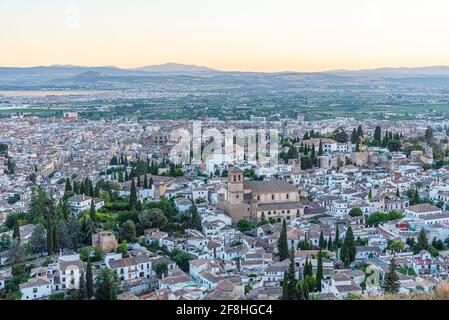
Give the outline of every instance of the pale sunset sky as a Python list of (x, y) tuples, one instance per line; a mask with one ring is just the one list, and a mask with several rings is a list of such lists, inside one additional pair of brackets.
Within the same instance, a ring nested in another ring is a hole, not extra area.
[(337, 69), (358, 69), (384, 67), (449, 65), (449, 1), (443, 0), (263, 0), (22, 0), (0, 0), (0, 66), (29, 66), (63, 64), (94, 66), (113, 65), (127, 68), (171, 62), (200, 65), (223, 70), (260, 71), (317, 71)]

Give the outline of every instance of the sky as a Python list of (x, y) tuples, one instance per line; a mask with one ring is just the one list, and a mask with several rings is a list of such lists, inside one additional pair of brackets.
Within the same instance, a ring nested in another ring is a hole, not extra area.
[(341, 69), (360, 69), (384, 67), (409, 67), (439, 65), (449, 65), (449, 2), (445, 0), (277, 0), (34, 0), (0, 0), (0, 66), (29, 66), (63, 64), (94, 66), (112, 65), (127, 68), (172, 62), (205, 66), (228, 71), (297, 71), (302, 72)]

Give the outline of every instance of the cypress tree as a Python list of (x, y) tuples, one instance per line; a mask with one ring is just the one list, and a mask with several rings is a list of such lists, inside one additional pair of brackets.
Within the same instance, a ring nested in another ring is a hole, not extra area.
[(357, 131), (358, 136), (359, 138), (363, 138), (364, 135), (363, 130), (361, 125), (359, 125)]
[(324, 153), (323, 148), (322, 140), (320, 140), (319, 147), (318, 157), (319, 156), (323, 156)]
[(342, 246), (341, 253), (341, 259), (345, 264), (346, 267), (349, 267), (349, 264), (355, 260), (356, 250), (356, 244), (355, 244), (353, 232), (351, 227), (349, 227), (346, 233), (344, 241)]
[(94, 292), (93, 277), (92, 268), (90, 260), (90, 258), (87, 263), (86, 278), (86, 297), (89, 299), (93, 296)]
[(289, 300), (289, 293), (288, 288), (289, 290), (289, 285), (288, 272), (285, 271), (284, 274), (282, 286), (282, 300)]
[(335, 250), (339, 251), (338, 250), (338, 249), (340, 246), (340, 238), (339, 227), (337, 223), (336, 228), (335, 239), (334, 244)]
[(90, 219), (93, 221), (97, 220), (96, 219), (96, 213), (95, 202), (95, 198), (93, 198), (91, 199), (90, 212)]
[(321, 291), (321, 281), (323, 278), (323, 267), (322, 254), (321, 249), (320, 252), (318, 254), (317, 269), (316, 274), (316, 278), (317, 290), (320, 291)]
[(86, 195), (86, 192), (84, 183), (80, 183), (79, 186), (79, 194), (82, 195)]
[(290, 263), (289, 265), (287, 278), (288, 280), (287, 290), (288, 294), (288, 300), (297, 300), (298, 298), (297, 284), (297, 280), (295, 274), (294, 251), (293, 246), (290, 253)]
[(56, 225), (53, 225), (52, 230), (52, 236), (53, 252), (56, 253), (58, 252), (60, 248), (59, 247), (59, 241), (58, 234), (57, 230)]
[(141, 184), (141, 180), (140, 175), (138, 175), (137, 180), (137, 186), (139, 187), (143, 186)]
[(80, 194), (79, 186), (78, 185), (77, 181), (74, 181), (73, 183), (73, 187), (72, 191), (76, 194)]
[(384, 289), (386, 293), (395, 294), (399, 292), (400, 285), (399, 281), (399, 277), (396, 272), (397, 265), (395, 260), (393, 257), (390, 262), (389, 269), (385, 276), (384, 283)]
[(20, 243), (20, 230), (18, 218), (17, 216), (14, 223), (13, 232), (13, 239)]
[(79, 284), (78, 299), (81, 300), (85, 300), (87, 296), (86, 280), (85, 279), (84, 272), (82, 271), (80, 275)]
[(352, 132), (351, 139), (351, 141), (354, 145), (357, 142), (359, 137), (357, 132), (355, 128), (354, 128)]
[(374, 140), (375, 140), (379, 142), (381, 141), (381, 127), (379, 126), (378, 125), (375, 129), (374, 136)]
[(320, 249), (324, 249), (325, 247), (325, 242), (323, 230), (321, 230), (319, 240), (319, 247)]
[[(97, 182), (94, 189), (93, 196), (94, 197), (99, 197), (101, 188), (100, 182)], [(114, 174), (115, 176), (115, 173)]]
[(54, 253), (53, 248), (53, 228), (51, 224), (52, 223), (48, 223), (47, 228), (47, 249), (48, 255), (52, 255)]
[(288, 247), (287, 232), (287, 228), (286, 221), (284, 218), (283, 222), (282, 229), (279, 237), (277, 247), (278, 245), (278, 252), (280, 260), (282, 261), (288, 258)]
[(327, 246), (327, 250), (332, 251), (333, 251), (333, 244), (331, 235), (329, 235)]
[(132, 180), (130, 193), (129, 204), (130, 209), (134, 209), (136, 205), (137, 201), (137, 192), (136, 188), (135, 181), (133, 178)]
[(69, 179), (66, 179), (65, 190), (65, 192), (70, 192), (72, 191), (72, 187)]
[(418, 236), (416, 248), (418, 252), (422, 250), (423, 250), (427, 249), (428, 245), (428, 239), (427, 234), (424, 228), (422, 228)]
[(143, 185), (144, 189), (148, 189), (148, 183), (147, 174), (145, 174), (144, 177), (144, 184)]
[(309, 300), (309, 290), (310, 292), (309, 287), (308, 281), (309, 280), (305, 279), (303, 281), (304, 284), (303, 291), (304, 300)]
[(310, 259), (308, 269), (308, 275), (311, 277), (313, 277), (313, 269), (312, 262)]
[(153, 179), (154, 178), (150, 177), (149, 185), (149, 189), (152, 189), (153, 187)]
[(309, 276), (309, 267), (308, 258), (306, 258), (303, 269), (303, 279), (305, 279), (308, 274)]

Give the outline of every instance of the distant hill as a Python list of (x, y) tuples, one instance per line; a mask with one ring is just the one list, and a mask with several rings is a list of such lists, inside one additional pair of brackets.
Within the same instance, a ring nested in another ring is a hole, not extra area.
[(191, 87), (201, 85), (207, 86), (211, 85), (247, 88), (254, 86), (277, 89), (287, 87), (295, 89), (301, 86), (313, 86), (317, 87), (355, 85), (380, 86), (397, 84), (412, 86), (418, 85), (447, 87), (449, 83), (449, 66), (439, 66), (416, 68), (387, 68), (364, 70), (340, 70), (312, 73), (287, 72), (269, 73), (257, 72), (221, 71), (201, 66), (172, 63), (129, 69), (125, 69), (109, 66), (88, 67), (71, 65), (61, 65), (43, 66), (24, 68), (0, 67), (0, 90), (29, 90), (43, 88), (49, 89), (92, 88), (104, 89), (112, 87), (116, 89), (125, 90), (131, 87), (135, 88), (146, 89), (168, 83)]
[(166, 73), (216, 73), (221, 71), (210, 68), (201, 66), (192, 65), (188, 65), (175, 63), (165, 63), (167, 64), (156, 65), (141, 67), (133, 69), (134, 70), (149, 72)]
[(339, 75), (362, 76), (374, 76), (397, 77), (424, 76), (449, 76), (449, 66), (429, 66), (431, 67), (401, 68), (383, 68), (373, 69), (351, 70), (334, 70), (325, 72), (325, 73)]

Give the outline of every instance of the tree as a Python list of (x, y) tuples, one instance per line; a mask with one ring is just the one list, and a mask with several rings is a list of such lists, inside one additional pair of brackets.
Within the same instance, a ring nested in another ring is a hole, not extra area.
[(127, 220), (121, 227), (119, 231), (120, 237), (121, 240), (125, 240), (129, 242), (133, 242), (135, 240), (136, 234), (136, 226), (133, 220)]
[(357, 134), (359, 138), (363, 138), (364, 136), (363, 130), (361, 125), (359, 125), (357, 129)]
[(358, 142), (359, 138), (356, 128), (354, 128), (351, 135), (351, 143), (354, 144)]
[(166, 263), (158, 263), (155, 268), (155, 272), (159, 279), (163, 279), (162, 278), (166, 273), (168, 271), (168, 267)]
[(356, 246), (355, 244), (353, 232), (351, 227), (348, 227), (342, 246), (341, 251), (341, 259), (347, 268), (355, 259), (356, 251)]
[(319, 240), (319, 245), (320, 249), (324, 249), (325, 247), (325, 240), (323, 230), (321, 230)]
[(389, 249), (397, 253), (403, 250), (404, 248), (404, 243), (402, 241), (398, 240), (394, 241), (390, 244)]
[(25, 257), (25, 251), (24, 247), (20, 244), (20, 242), (15, 239), (14, 238), (11, 242), (10, 247), (7, 253), (7, 256), (11, 264), (15, 264), (19, 263), (23, 261)]
[(90, 208), (89, 215), (90, 213), (90, 219), (93, 221), (97, 220), (96, 219), (96, 213), (95, 202), (95, 198), (92, 198)]
[(278, 241), (277, 245), (278, 249), (278, 254), (281, 261), (282, 261), (288, 258), (288, 248), (287, 229), (286, 221), (284, 218), (282, 228)]
[(346, 132), (341, 128), (337, 129), (332, 133), (331, 138), (340, 143), (347, 143), (348, 141), (348, 136)]
[(315, 145), (313, 144), (312, 143), (311, 155), (310, 157), (312, 161), (315, 161), (316, 156), (315, 151), (316, 153), (315, 149)]
[(397, 266), (396, 262), (394, 258), (393, 257), (390, 261), (388, 272), (386, 273), (383, 286), (386, 293), (395, 294), (399, 292), (400, 285), (399, 281), (399, 277), (396, 271)]
[(398, 187), (396, 190), (396, 197), (400, 197), (400, 192)]
[(382, 127), (378, 126), (375, 128), (374, 137), (373, 136), (374, 140), (378, 141), (379, 143), (381, 140), (381, 128)]
[(236, 226), (239, 231), (244, 233), (249, 231), (252, 230), (253, 226), (250, 221), (249, 221), (245, 219), (241, 219), (237, 224), (237, 226)]
[(93, 276), (91, 263), (89, 258), (87, 263), (86, 276), (86, 297), (90, 300), (94, 293), (94, 291)]
[(335, 240), (334, 241), (335, 250), (338, 251), (338, 249), (340, 246), (340, 234), (338, 224), (336, 226)]
[(428, 143), (431, 144), (431, 143), (433, 139), (433, 129), (430, 127), (428, 127), (425, 132), (425, 138)]
[(318, 156), (323, 156), (324, 152), (323, 149), (323, 145), (322, 140), (320, 140), (319, 147)]
[(54, 253), (53, 236), (53, 227), (50, 223), (50, 225), (48, 225), (46, 230), (47, 242), (47, 251), (49, 255), (53, 254)]
[(427, 249), (428, 243), (428, 239), (427, 234), (424, 228), (422, 228), (419, 234), (417, 240), (416, 249), (419, 253), (419, 251)]
[(332, 241), (332, 238), (330, 234), (327, 242), (327, 250), (329, 251), (333, 251), (334, 247), (333, 247), (334, 245)]
[(298, 300), (299, 296), (298, 295), (297, 283), (295, 267), (294, 258), (294, 251), (293, 246), (290, 253), (290, 262), (288, 270), (284, 273), (283, 294), (282, 300)]
[(309, 132), (306, 132), (303, 137), (303, 140), (309, 140), (310, 139)]
[(131, 185), (130, 195), (129, 200), (129, 205), (130, 209), (131, 209), (135, 208), (137, 201), (137, 192), (135, 182), (133, 178)]
[(321, 281), (323, 278), (323, 267), (322, 254), (321, 249), (320, 252), (318, 254), (317, 268), (316, 275), (316, 286), (318, 291), (321, 291)]
[(0, 236), (0, 252), (1, 252), (5, 251), (9, 249), (11, 244), (11, 237), (6, 233)]
[(86, 281), (84, 273), (84, 271), (81, 271), (79, 281), (78, 300), (85, 300), (87, 296), (87, 292)]
[(13, 231), (13, 236), (12, 238), (20, 243), (20, 231), (18, 218), (18, 216), (15, 220)]
[(144, 181), (143, 188), (145, 189), (149, 189), (148, 181), (147, 176), (147, 174), (145, 174), (144, 177)]
[(82, 241), (80, 241), (84, 244), (88, 244), (91, 243), (92, 239), (92, 234), (96, 233), (96, 228), (95, 223), (89, 218), (91, 217), (86, 217), (82, 219), (81, 228), (81, 237)]
[(41, 253), (45, 252), (47, 248), (46, 231), (43, 225), (39, 224), (35, 228), (32, 233), (29, 242), (30, 248), (33, 253)]
[(171, 253), (170, 258), (178, 265), (180, 269), (186, 272), (190, 271), (189, 270), (189, 261), (193, 259), (193, 256), (186, 252), (178, 249), (174, 249)]
[[(75, 251), (78, 251), (83, 235), (82, 234), (82, 227), (78, 220), (75, 217), (71, 216), (68, 221), (67, 226), (68, 241), (71, 249)], [(60, 234), (60, 239), (63, 240), (61, 239), (61, 235)], [(60, 232), (64, 232), (66, 231), (62, 231)]]
[(97, 300), (117, 300), (117, 294), (118, 278), (117, 273), (113, 270), (109, 268), (104, 268), (98, 276), (96, 284), (95, 296)]
[(356, 217), (363, 216), (363, 211), (359, 208), (355, 207), (357, 208), (352, 208), (349, 213), (350, 216), (352, 217)]
[(65, 188), (65, 192), (72, 192), (73, 190), (69, 179), (66, 179)]
[(161, 209), (157, 208), (151, 208), (153, 209), (146, 210), (139, 212), (138, 216), (138, 220), (141, 228), (144, 229), (151, 228), (155, 228), (164, 229), (168, 222), (168, 220)]
[(197, 205), (196, 207), (195, 203), (190, 207), (189, 212), (191, 218), (190, 221), (190, 226), (192, 229), (201, 230), (202, 225), (201, 224), (201, 218), (198, 212)]

